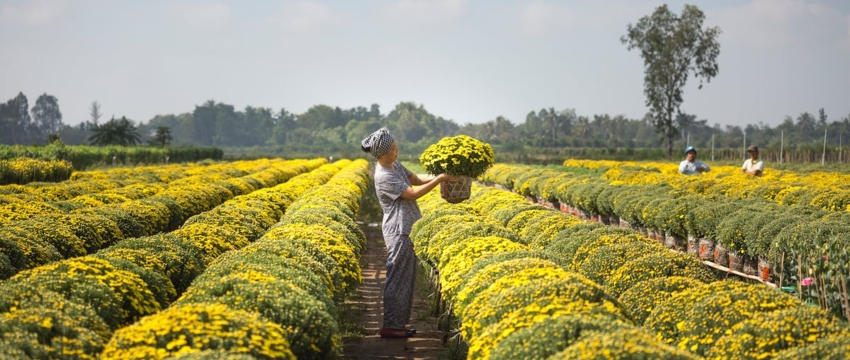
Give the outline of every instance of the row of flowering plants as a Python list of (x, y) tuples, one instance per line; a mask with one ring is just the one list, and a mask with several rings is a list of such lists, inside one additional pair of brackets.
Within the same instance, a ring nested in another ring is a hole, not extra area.
[[(647, 279), (663, 275), (665, 271), (708, 281), (714, 278), (696, 261), (664, 256), (668, 251), (653, 241), (634, 235), (627, 237), (622, 229), (610, 229), (599, 224), (588, 224), (559, 212), (526, 202), (524, 197), (505, 191), (475, 186), (470, 201), (452, 205), (443, 201), (433, 192), (422, 200), (423, 218), (415, 224), (411, 236), (419, 256), (430, 266), (434, 267), (441, 297), (458, 319), (460, 334), (469, 344), (469, 359), (584, 358), (606, 351), (611, 358), (640, 357), (694, 358), (688, 352), (666, 345), (638, 326), (605, 284), (594, 282), (591, 277), (580, 272), (576, 258), (593, 263), (577, 239), (604, 238), (603, 242), (622, 238), (621, 245), (629, 241), (657, 251), (657, 258), (631, 266), (622, 273), (641, 274)], [(641, 257), (639, 252), (626, 252), (625, 257), (599, 257), (611, 261)], [(622, 276), (614, 288), (627, 290), (633, 282)], [(604, 265), (588, 266), (598, 278)], [(608, 265), (609, 273), (616, 269)]]
[(603, 179), (599, 176), (573, 173), (562, 168), (536, 168), (514, 165), (498, 165), (484, 176), (485, 181), (499, 184), (521, 194), (560, 204), (565, 210), (608, 224), (637, 229), (648, 237), (661, 241), (670, 248), (695, 254), (702, 259), (783, 287), (792, 286), (796, 295), (844, 318), (850, 317), (850, 294), (847, 289), (850, 284), (850, 251), (850, 211), (830, 211), (806, 205), (783, 205), (760, 197), (738, 198), (709, 193), (701, 194), (667, 184), (629, 185)]
[(25, 158), (16, 158), (18, 159), (0, 160), (0, 185), (15, 184), (26, 184), (32, 182), (59, 182), (69, 179), (73, 170), (71, 163), (63, 160), (44, 160)]
[(716, 194), (738, 199), (759, 198), (785, 205), (802, 205), (830, 211), (850, 210), (850, 174), (831, 172), (815, 172), (803, 174), (788, 170), (767, 169), (763, 176), (755, 177), (741, 174), (739, 168), (732, 166), (720, 166), (698, 176), (683, 176), (678, 173), (677, 164), (646, 162), (639, 163), (621, 162), (598, 162), (579, 160), (568, 160), (562, 165), (572, 167), (586, 167), (607, 169), (601, 176), (615, 184), (632, 185), (647, 185), (666, 184), (678, 189), (700, 195)]
[[(323, 159), (295, 161), (292, 165), (306, 170), (315, 169), (309, 173), (299, 175), (282, 184), (235, 197), (208, 212), (194, 216), (180, 229), (171, 233), (123, 240), (93, 255), (73, 258), (23, 271), (0, 284), (0, 358), (84, 359), (96, 359), (116, 330), (164, 309), (186, 290), (192, 282), (216, 258), (224, 252), (243, 247), (263, 234), (265, 230), (276, 222), (293, 200), (306, 191), (327, 181), (338, 170)], [(255, 324), (257, 316), (241, 316), (239, 322)], [(203, 316), (215, 319), (214, 310)]]
[(213, 147), (177, 146), (160, 147), (148, 146), (120, 146), (116, 145), (104, 146), (68, 145), (59, 142), (46, 145), (0, 145), (0, 159), (30, 158), (45, 160), (64, 160), (70, 162), (75, 170), (84, 170), (94, 166), (113, 165), (117, 164), (128, 165), (133, 165), (193, 162), (205, 160), (222, 160), (224, 154), (222, 149)]
[(115, 333), (102, 354), (101, 359), (166, 358), (215, 351), (232, 355), (242, 354), (261, 359), (322, 359), (338, 357), (341, 351), (341, 341), (338, 329), (338, 305), (362, 279), (358, 259), (366, 241), (365, 236), (353, 220), (368, 182), (368, 164), (365, 160), (344, 161), (333, 164), (342, 168), (323, 185), (309, 187), (288, 206), (284, 216), (257, 240), (249, 245), (216, 258), (169, 309), (145, 318)]
[[(226, 174), (246, 174), (236, 177), (213, 173), (221, 167), (206, 168), (194, 175), (180, 178), (163, 185), (157, 184), (135, 184), (118, 189), (128, 196), (122, 195), (117, 191), (108, 191), (93, 195), (82, 195), (69, 200), (79, 205), (76, 209), (65, 212), (58, 209), (51, 211), (48, 203), (7, 204), (4, 209), (13, 212), (20, 220), (8, 220), (0, 231), (0, 279), (8, 278), (18, 271), (46, 264), (61, 259), (91, 254), (126, 238), (136, 238), (174, 230), (182, 225), (185, 219), (209, 210), (231, 198), (286, 181), (299, 173), (307, 170), (304, 161), (266, 160), (230, 165), (235, 171), (225, 171)], [(27, 209), (44, 211), (39, 214), (19, 210), (24, 205)]]
[(242, 177), (259, 172), (275, 165), (269, 159), (227, 163), (171, 165), (113, 169), (102, 171), (75, 172), (70, 180), (57, 183), (33, 183), (25, 185), (10, 185), (0, 186), (0, 212), (7, 216), (0, 217), (0, 221), (4, 222), (22, 220), (47, 213), (65, 213), (81, 208), (115, 204), (149, 197), (161, 191), (168, 185), (218, 181)]
[[(758, 359), (776, 356), (788, 358), (794, 354), (840, 354), (830, 346), (847, 349), (850, 344), (846, 325), (827, 312), (805, 305), (797, 299), (769, 287), (735, 281), (716, 281), (714, 276), (694, 255), (673, 252), (633, 230), (580, 221), (556, 211), (527, 203), (524, 197), (495, 189), (477, 190), (468, 204), (449, 205), (435, 200), (422, 207), (427, 214), (415, 227), (417, 247), (444, 246), (442, 253), (427, 249), (420, 254), (442, 254), (435, 264), (432, 256), (425, 259), (437, 266), (442, 294), (459, 318), (461, 334), (469, 341), (470, 357), (507, 359), (526, 358), (594, 358), (603, 353), (609, 358), (729, 358)], [(483, 247), (477, 237), (454, 239), (445, 232), (461, 232), (474, 225), (477, 217), (478, 222), (504, 226), (503, 230), (515, 234), (519, 240), (491, 240)]]

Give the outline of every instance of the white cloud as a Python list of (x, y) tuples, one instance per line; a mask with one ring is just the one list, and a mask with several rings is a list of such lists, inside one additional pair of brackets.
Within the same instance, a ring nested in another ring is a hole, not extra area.
[(172, 5), (169, 10), (181, 24), (185, 24), (197, 28), (216, 28), (224, 26), (229, 22), (232, 12), (230, 5), (222, 2), (215, 2), (213, 3), (186, 4)]
[(469, 4), (469, 0), (398, 0), (388, 5), (382, 12), (383, 17), (393, 23), (409, 27), (426, 26), (430, 26), (453, 21), (460, 18), (467, 12)]
[(279, 10), (268, 18), (269, 23), (287, 30), (299, 32), (318, 28), (332, 22), (334, 18), (333, 10), (328, 6), (319, 2), (307, 0), (309, 1), (301, 1), (287, 2), (282, 5)]
[(707, 14), (707, 24), (716, 23), (724, 32), (720, 41), (728, 41), (758, 48), (774, 49), (792, 45), (802, 45), (825, 44), (832, 46), (848, 47), (850, 43), (850, 17), (843, 15), (840, 11), (822, 3), (815, 3), (810, 0), (754, 0), (744, 5), (726, 8), (715, 14)]
[(540, 33), (573, 29), (596, 29), (610, 26), (615, 24), (625, 29), (625, 24), (637, 22), (640, 17), (649, 13), (653, 9), (646, 4), (637, 4), (631, 1), (613, 3), (607, 2), (603, 3), (596, 1), (577, 1), (567, 4), (558, 1), (532, 0), (523, 3), (518, 9), (519, 19), (519, 26), (522, 31), (528, 33)]
[(28, 0), (26, 1), (20, 1), (15, 4), (6, 4), (0, 5), (0, 23), (6, 22), (15, 23), (21, 23), (31, 25), (45, 24), (57, 18), (62, 9), (62, 3), (54, 0)]

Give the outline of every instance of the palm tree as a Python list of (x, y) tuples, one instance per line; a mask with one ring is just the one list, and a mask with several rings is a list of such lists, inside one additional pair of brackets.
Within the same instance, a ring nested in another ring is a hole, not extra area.
[(166, 126), (160, 126), (156, 128), (156, 132), (154, 136), (149, 142), (150, 143), (158, 145), (162, 147), (166, 146), (173, 138), (171, 134), (170, 127)]
[(123, 116), (119, 121), (113, 118), (109, 121), (92, 129), (93, 135), (90, 136), (88, 140), (92, 145), (100, 146), (111, 145), (116, 145), (127, 146), (139, 144), (141, 142), (141, 138), (137, 131), (136, 126), (130, 121)]

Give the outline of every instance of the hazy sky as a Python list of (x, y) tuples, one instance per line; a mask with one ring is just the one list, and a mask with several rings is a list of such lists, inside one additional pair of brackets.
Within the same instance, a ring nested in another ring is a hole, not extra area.
[[(57, 96), (66, 125), (88, 120), (91, 102), (98, 101), (106, 118), (124, 116), (137, 121), (147, 121), (155, 115), (189, 112), (210, 98), (242, 108), (248, 105), (301, 113), (317, 103), (348, 108), (378, 103), (385, 114), (402, 100), (423, 104), (430, 112), (461, 124), (483, 122), (501, 115), (520, 124), (530, 110), (575, 108), (579, 116), (606, 113), (638, 118), (647, 112), (643, 92), (643, 61), (636, 51), (629, 52), (619, 40), (628, 25), (651, 13), (663, 1), (587, 0), (559, 1), (449, 0), (279, 1), (122, 0), (0, 0), (0, 100), (5, 101), (23, 90), (32, 105), (42, 92)], [(685, 93), (683, 110), (715, 124), (780, 123), (785, 116), (824, 108), (831, 121), (850, 115), (850, 0), (701, 0), (693, 2), (706, 12), (706, 25), (722, 27), (719, 75), (700, 91), (692, 78)], [(685, 1), (669, 1), (668, 6), (679, 14)]]

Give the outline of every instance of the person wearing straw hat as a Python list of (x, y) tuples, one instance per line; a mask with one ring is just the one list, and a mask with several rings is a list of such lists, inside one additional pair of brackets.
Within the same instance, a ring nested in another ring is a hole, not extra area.
[(383, 302), (384, 306), (383, 326), (379, 336), (386, 338), (404, 338), (413, 336), (417, 330), (405, 327), (411, 316), (417, 261), (410, 234), (414, 222), (421, 218), (421, 213), (416, 200), (425, 195), (440, 183), (454, 177), (444, 173), (429, 179), (424, 179), (413, 173), (398, 161), (398, 146), (394, 138), (386, 128), (380, 128), (361, 142), (361, 149), (374, 157), (377, 161), (374, 177), (376, 192), (383, 212), (382, 231), (387, 250), (386, 278)]
[(686, 159), (681, 162), (679, 166), (679, 173), (687, 175), (698, 174), (710, 171), (710, 167), (704, 163), (700, 161), (696, 160), (697, 152), (693, 146), (688, 146), (685, 150), (686, 155)]
[(764, 169), (764, 162), (758, 159), (758, 155), (759, 151), (757, 146), (752, 145), (747, 149), (747, 153), (750, 155), (750, 159), (745, 160), (742, 167), (741, 172), (745, 174), (748, 174), (756, 176), (761, 176)]

